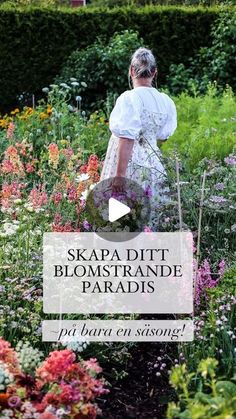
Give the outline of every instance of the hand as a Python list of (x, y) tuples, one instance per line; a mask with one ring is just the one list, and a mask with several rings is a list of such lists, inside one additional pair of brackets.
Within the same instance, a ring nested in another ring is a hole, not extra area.
[(113, 178), (112, 185), (112, 192), (119, 193), (123, 193), (125, 190), (125, 177), (117, 176)]

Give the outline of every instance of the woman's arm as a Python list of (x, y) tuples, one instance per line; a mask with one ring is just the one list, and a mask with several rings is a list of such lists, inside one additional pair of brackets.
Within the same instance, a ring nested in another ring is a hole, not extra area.
[(124, 180), (121, 178), (125, 178), (127, 168), (129, 160), (132, 154), (133, 147), (134, 141), (133, 139), (124, 138), (120, 137), (119, 139), (118, 152), (118, 159), (117, 163), (116, 176), (113, 181), (112, 185), (115, 192), (122, 192), (124, 188)]
[(129, 160), (131, 156), (134, 142), (134, 140), (125, 138), (119, 138), (118, 153), (118, 159), (117, 163), (116, 176), (119, 177), (125, 177), (128, 164)]

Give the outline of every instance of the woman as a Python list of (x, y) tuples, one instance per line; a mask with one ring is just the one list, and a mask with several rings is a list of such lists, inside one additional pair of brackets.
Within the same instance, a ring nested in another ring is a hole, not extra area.
[(165, 185), (166, 173), (161, 160), (161, 153), (157, 145), (157, 139), (164, 141), (173, 134), (177, 126), (176, 108), (174, 103), (166, 93), (160, 93), (156, 88), (152, 87), (154, 79), (157, 75), (157, 67), (155, 59), (151, 51), (145, 48), (140, 48), (135, 51), (132, 57), (129, 69), (129, 75), (134, 89), (126, 91), (119, 96), (113, 109), (110, 116), (109, 126), (112, 133), (109, 143), (102, 173), (101, 180), (109, 178), (113, 178), (113, 189), (117, 192), (123, 191), (125, 178), (135, 181), (142, 186), (152, 201), (152, 210), (154, 211), (161, 203), (166, 201), (168, 189)]

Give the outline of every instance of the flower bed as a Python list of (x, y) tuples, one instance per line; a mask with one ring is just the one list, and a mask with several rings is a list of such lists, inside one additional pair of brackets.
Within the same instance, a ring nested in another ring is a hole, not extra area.
[[(103, 362), (109, 358), (121, 365), (129, 352), (129, 346), (124, 344), (118, 351), (115, 345), (74, 345), (75, 352), (60, 345), (43, 344), (41, 340), (41, 320), (48, 317), (42, 312), (42, 238), (45, 231), (69, 232), (74, 231), (88, 231), (92, 228), (85, 206), (88, 192), (99, 180), (104, 155), (109, 135), (107, 116), (103, 111), (87, 115), (80, 109), (81, 100), (80, 96), (71, 104), (67, 102), (67, 87), (53, 86), (49, 91), (48, 102), (39, 104), (35, 109), (14, 110), (11, 114), (0, 119), (1, 180), (2, 186), (1, 192), (0, 263), (2, 269), (0, 285), (0, 332), (3, 337), (0, 341), (0, 408), (5, 417), (38, 417), (43, 418), (64, 417), (96, 417), (98, 410), (94, 402), (95, 398), (106, 391), (102, 380), (94, 376), (102, 370), (93, 359), (86, 361), (76, 359), (79, 352), (85, 358), (88, 352)], [(164, 147), (164, 158), (169, 175), (172, 201), (163, 209), (161, 230), (166, 231), (176, 231), (180, 229), (176, 188), (180, 187), (182, 208), (183, 228), (193, 232), (196, 245), (199, 233), (198, 224), (199, 210), (202, 191), (202, 174), (206, 172), (202, 217), (200, 255), (196, 276), (195, 315), (196, 338), (194, 344), (184, 344), (179, 347), (179, 354), (172, 357), (165, 350), (153, 360), (152, 370), (157, 376), (168, 379), (171, 369), (187, 365), (185, 370), (178, 370), (184, 376), (188, 368), (191, 374), (197, 370), (200, 360), (210, 356), (218, 361), (213, 365), (217, 373), (231, 378), (235, 359), (234, 344), (235, 340), (234, 319), (235, 302), (233, 284), (235, 277), (233, 266), (235, 255), (235, 194), (236, 158), (234, 148), (235, 135), (230, 105), (234, 100), (232, 93), (227, 92), (222, 100), (210, 94), (204, 98), (202, 103), (210, 103), (212, 111), (216, 112), (215, 102), (222, 105), (214, 124), (219, 124), (219, 133), (212, 130), (199, 108), (200, 99), (184, 98), (184, 103), (178, 98), (179, 117), (182, 122), (181, 135), (177, 133)], [(169, 415), (178, 414), (187, 406), (186, 399), (181, 406), (172, 406)], [(181, 183), (177, 184), (175, 169), (176, 155), (179, 159)], [(190, 386), (201, 383), (199, 373), (191, 376)], [(228, 145), (220, 148), (221, 131)], [(118, 365), (112, 373), (117, 376), (122, 374)], [(191, 116), (184, 122), (186, 108)], [(207, 157), (204, 157), (206, 139), (208, 143)], [(191, 137), (191, 150), (187, 149)], [(198, 119), (194, 111), (199, 110)], [(145, 231), (151, 230), (146, 226)]]

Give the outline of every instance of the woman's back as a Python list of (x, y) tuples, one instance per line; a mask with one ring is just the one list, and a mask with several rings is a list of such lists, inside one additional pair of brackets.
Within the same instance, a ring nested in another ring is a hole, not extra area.
[(176, 128), (177, 123), (176, 116), (176, 109), (174, 103), (170, 97), (164, 93), (162, 93), (153, 87), (139, 86), (120, 95), (110, 116), (110, 128), (114, 135), (121, 136), (128, 138), (138, 138), (140, 132), (147, 135), (149, 140), (164, 139), (168, 138)]

